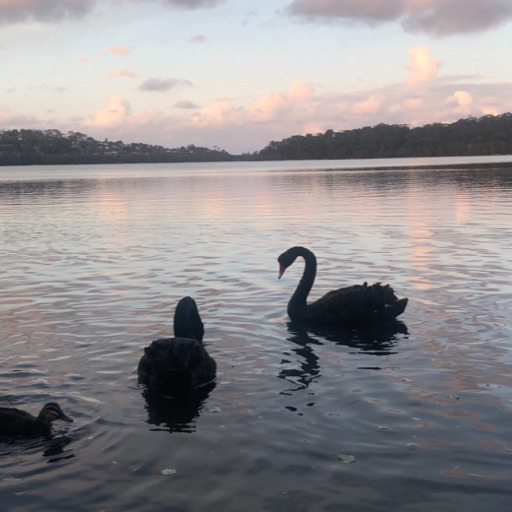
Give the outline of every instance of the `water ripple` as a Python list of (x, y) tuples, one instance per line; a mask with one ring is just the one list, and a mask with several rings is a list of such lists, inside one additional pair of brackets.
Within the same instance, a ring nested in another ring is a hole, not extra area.
[[(312, 171), (213, 171), (202, 167), (171, 170), (162, 165), (122, 169), (75, 169), (74, 179), (53, 168), (55, 179), (34, 179), (31, 169), (17, 182), (0, 181), (0, 217), (3, 240), (2, 269), (0, 381), (2, 404), (35, 412), (47, 401), (57, 400), (75, 423), (54, 423), (54, 438), (0, 444), (0, 492), (5, 508), (13, 510), (87, 510), (218, 510), (334, 510), (342, 504), (362, 511), (398, 507), (397, 496), (410, 496), (410, 510), (479, 509), (471, 497), (477, 492), (483, 499), (480, 510), (504, 510), (510, 479), (511, 345), (512, 288), (511, 283), (510, 170), (506, 168), (366, 171), (323, 169)], [(389, 330), (305, 330), (289, 322), (285, 307), (302, 273), (298, 262), (278, 281), (276, 255), (296, 243), (310, 246), (318, 255), (319, 273), (311, 294), (313, 298), (337, 286), (376, 281), (391, 282), (399, 295), (411, 298), (402, 322)], [(218, 362), (216, 385), (187, 404), (148, 395), (136, 382), (136, 367), (144, 347), (154, 338), (171, 335), (174, 305), (184, 294), (195, 297), (205, 324), (207, 349)], [(339, 461), (340, 453), (356, 457), (351, 465)]]

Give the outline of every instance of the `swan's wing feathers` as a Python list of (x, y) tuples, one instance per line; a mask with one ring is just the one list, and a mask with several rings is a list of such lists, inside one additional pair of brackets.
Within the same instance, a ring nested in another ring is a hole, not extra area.
[(308, 305), (307, 310), (309, 317), (312, 321), (333, 324), (359, 324), (367, 322), (384, 321), (390, 321), (403, 312), (407, 303), (407, 299), (398, 300), (392, 288), (388, 285), (383, 286), (379, 283), (369, 286), (365, 283), (361, 285), (356, 285), (331, 291), (315, 302)]
[(138, 367), (139, 382), (149, 387), (163, 392), (180, 391), (208, 382), (214, 378), (216, 373), (216, 363), (209, 355), (200, 341), (187, 338), (167, 338), (153, 341), (145, 350)]
[(307, 308), (308, 317), (315, 322), (329, 324), (339, 324), (360, 323), (365, 314), (363, 310), (364, 304), (365, 291), (367, 287), (366, 283), (362, 285), (355, 285), (330, 291), (318, 300), (309, 304)]

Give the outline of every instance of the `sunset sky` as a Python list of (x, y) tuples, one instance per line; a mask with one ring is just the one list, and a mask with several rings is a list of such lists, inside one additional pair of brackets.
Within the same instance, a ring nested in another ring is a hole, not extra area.
[(224, 149), (234, 154), (262, 149), (269, 142), (294, 135), (371, 126), (380, 123), (418, 125), (512, 111), (512, 0), (18, 0), (0, 0), (0, 129), (27, 128), (82, 132), (95, 138), (177, 147), (191, 144)]

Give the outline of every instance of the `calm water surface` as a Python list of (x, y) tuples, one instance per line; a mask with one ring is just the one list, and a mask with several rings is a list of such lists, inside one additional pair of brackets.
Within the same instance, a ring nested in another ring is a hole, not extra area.
[[(0, 502), (7, 511), (321, 511), (500, 511), (509, 509), (512, 489), (512, 217), (512, 162), (473, 159), (425, 161), (264, 163), (0, 168), (0, 405), (21, 407), (36, 414), (46, 401), (57, 400), (75, 423), (54, 423), (54, 438), (0, 443)], [(289, 323), (285, 307), (303, 271), (298, 260), (278, 282), (276, 257), (297, 243), (310, 247), (318, 257), (319, 270), (312, 299), (335, 287), (370, 281), (391, 282), (399, 296), (411, 298), (400, 326), (366, 331), (311, 332)], [(216, 387), (186, 403), (150, 397), (137, 385), (136, 367), (144, 346), (157, 337), (171, 335), (174, 306), (184, 294), (195, 297), (205, 324), (207, 348), (219, 366)], [(355, 457), (352, 463), (343, 462), (339, 455)]]

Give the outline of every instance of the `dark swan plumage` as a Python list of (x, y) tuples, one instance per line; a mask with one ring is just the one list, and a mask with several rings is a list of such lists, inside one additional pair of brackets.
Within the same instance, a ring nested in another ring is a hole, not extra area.
[(73, 420), (64, 413), (59, 405), (53, 401), (43, 406), (37, 417), (20, 409), (7, 407), (0, 407), (0, 436), (13, 437), (33, 437), (42, 435), (49, 436), (51, 428), (51, 422), (55, 420), (61, 420), (67, 422), (73, 422)]
[(317, 263), (313, 252), (304, 247), (294, 246), (283, 253), (277, 258), (280, 266), (279, 279), (286, 269), (300, 256), (305, 260), (304, 272), (298, 285), (288, 304), (288, 315), (293, 320), (302, 321), (322, 325), (359, 325), (391, 322), (404, 311), (408, 301), (407, 297), (399, 300), (390, 286), (377, 283), (370, 286), (366, 283), (333, 290), (329, 292), (315, 302), (307, 303), (307, 298), (315, 280)]
[(195, 301), (190, 297), (184, 297), (179, 302), (176, 308), (174, 318), (174, 337), (154, 340), (149, 346), (144, 349), (144, 354), (138, 363), (138, 381), (151, 390), (166, 395), (172, 395), (181, 394), (214, 380), (216, 373), (216, 362), (207, 352), (202, 343), (204, 328)]

